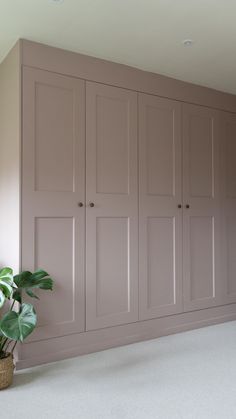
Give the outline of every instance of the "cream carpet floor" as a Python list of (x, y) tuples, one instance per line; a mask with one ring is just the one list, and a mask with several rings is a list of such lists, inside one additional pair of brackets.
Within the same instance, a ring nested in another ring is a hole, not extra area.
[(227, 323), (126, 346), (17, 372), (14, 379), (14, 385), (9, 389), (0, 392), (0, 419), (142, 419), (236, 419), (236, 322)]

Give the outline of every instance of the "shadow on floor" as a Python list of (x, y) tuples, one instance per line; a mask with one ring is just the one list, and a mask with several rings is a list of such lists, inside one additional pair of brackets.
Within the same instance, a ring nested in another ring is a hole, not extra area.
[(32, 369), (20, 371), (16, 372), (14, 376), (12, 388), (15, 388), (19, 386), (22, 387), (22, 386), (31, 384), (35, 381), (36, 381), (40, 380), (46, 376), (52, 375), (55, 373), (59, 374), (64, 371), (68, 369), (67, 365), (57, 362), (58, 363), (53, 363), (49, 365), (45, 365), (38, 367), (36, 367), (33, 371)]
[[(46, 376), (57, 377), (62, 374), (71, 375), (78, 375), (83, 381), (98, 380), (105, 377), (114, 376), (121, 377), (123, 373), (127, 374), (127, 369), (131, 372), (154, 362), (157, 367), (161, 363), (166, 362), (168, 366), (174, 356), (175, 358), (179, 353), (179, 361), (183, 360), (186, 354), (194, 356), (200, 348), (199, 343), (196, 338), (194, 340), (189, 334), (190, 340), (185, 339), (184, 344), (172, 345), (172, 339), (167, 346), (166, 343), (164, 351), (160, 341), (158, 345), (153, 345), (153, 341), (141, 342), (134, 345), (110, 350), (94, 354), (87, 355), (42, 366), (27, 370), (20, 371), (15, 374), (12, 388), (20, 387), (30, 385), (36, 381), (40, 381)], [(208, 353), (212, 348), (212, 343), (210, 340), (203, 350), (201, 346), (201, 352)]]

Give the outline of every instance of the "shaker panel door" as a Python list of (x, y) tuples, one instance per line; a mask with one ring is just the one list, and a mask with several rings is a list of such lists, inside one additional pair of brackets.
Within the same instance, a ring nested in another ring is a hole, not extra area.
[(219, 112), (210, 109), (191, 105), (184, 105), (183, 118), (183, 196), (184, 210), (183, 225), (184, 297), (185, 310), (206, 308), (221, 303), (221, 270), (220, 231), (221, 227), (220, 220), (220, 193), (219, 170)]
[(182, 150), (181, 141), (181, 105), (177, 102), (140, 93), (139, 99), (139, 224), (139, 316), (141, 320), (182, 312), (182, 188), (181, 154)]
[(132, 322), (138, 320), (138, 202), (137, 179), (137, 93), (122, 89), (89, 82), (86, 85), (86, 174), (86, 199), (87, 203), (86, 220), (86, 329), (90, 330)]
[(32, 68), (24, 68), (23, 75), (23, 166), (22, 213), (22, 269), (33, 270), (42, 268), (49, 272), (55, 282), (53, 292), (40, 292), (40, 304), (35, 303), (38, 316), (38, 327), (31, 340), (38, 340), (85, 331), (84, 253), (85, 241), (85, 207), (79, 207), (77, 203), (85, 201), (85, 83), (79, 80)]
[(221, 162), (221, 212), (222, 236), (223, 270), (222, 277), (224, 281), (224, 289), (223, 291), (225, 303), (231, 303), (236, 302), (236, 115), (224, 112), (226, 113), (222, 113), (222, 126), (220, 150)]

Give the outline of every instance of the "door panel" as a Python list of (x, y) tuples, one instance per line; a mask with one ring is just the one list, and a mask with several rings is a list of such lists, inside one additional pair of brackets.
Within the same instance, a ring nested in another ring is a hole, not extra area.
[(96, 189), (99, 194), (129, 194), (129, 143), (127, 139), (128, 127), (129, 122), (127, 114), (128, 110), (122, 98), (118, 98), (116, 99), (108, 97), (97, 96), (96, 104), (97, 110), (97, 122), (96, 145)]
[[(86, 102), (87, 106), (86, 123), (87, 141), (86, 146), (87, 196), (86, 233), (86, 329), (91, 330), (136, 321), (138, 317), (138, 220), (137, 181), (137, 94), (129, 91), (99, 84), (86, 82)], [(94, 207), (90, 207), (90, 202), (94, 203)]]
[(123, 217), (99, 217), (97, 220), (97, 253), (96, 257), (97, 267), (96, 277), (97, 301), (97, 316), (102, 317), (112, 315), (115, 313), (125, 313), (129, 311), (129, 264), (128, 256), (129, 252), (128, 246), (129, 238), (129, 222), (128, 218)]
[(227, 216), (226, 221), (226, 228), (227, 246), (226, 250), (227, 254), (227, 293), (229, 297), (231, 296), (236, 299), (236, 216), (234, 215), (230, 215), (232, 216)]
[(236, 302), (236, 168), (236, 115), (227, 113), (222, 113), (222, 124), (221, 147), (220, 151), (221, 161), (221, 213), (222, 233), (222, 237), (221, 241), (222, 245), (223, 263), (223, 270), (222, 277), (224, 281), (224, 289), (223, 291), (225, 303), (231, 303)]
[(175, 186), (175, 175), (174, 170), (175, 160), (175, 143), (173, 139), (173, 109), (162, 109), (161, 107), (153, 106), (148, 106), (146, 114), (147, 121), (146, 122), (147, 130), (146, 134), (147, 148), (147, 191), (148, 195), (167, 196), (173, 197), (175, 192), (174, 190)]
[(225, 127), (224, 137), (225, 145), (225, 152), (226, 182), (226, 199), (236, 199), (236, 117), (228, 115)]
[(191, 291), (190, 289), (191, 300), (195, 300), (207, 298), (214, 298), (215, 296), (214, 258), (214, 218), (210, 216), (192, 216), (190, 219), (190, 229), (189, 233), (190, 239), (190, 261)]
[(55, 281), (54, 291), (50, 293), (41, 292), (40, 304), (36, 307), (39, 320), (37, 329), (30, 340), (37, 340), (79, 332), (85, 331), (84, 256), (85, 228), (85, 207), (78, 207), (78, 201), (85, 202), (85, 86), (83, 81), (40, 70), (25, 68), (23, 74), (23, 166), (22, 215), (22, 268), (31, 270), (42, 268), (48, 271)]
[(139, 300), (140, 307), (139, 312), (140, 319), (149, 319), (175, 313), (182, 311), (182, 209), (177, 207), (182, 201), (181, 168), (181, 105), (176, 102), (148, 95), (139, 94), (139, 176), (140, 188), (139, 211)]
[[(175, 301), (175, 290), (173, 285), (175, 281), (174, 258), (175, 254), (174, 243), (174, 236), (175, 232), (174, 217), (149, 217), (147, 221), (147, 238), (148, 272), (147, 278), (148, 282), (147, 284), (148, 290), (148, 308), (150, 309), (164, 305), (173, 305)], [(168, 255), (168, 264), (166, 260), (166, 255)], [(157, 282), (157, 272), (159, 277)]]
[(191, 105), (184, 105), (183, 112), (183, 181), (184, 209), (183, 228), (184, 236), (183, 240), (184, 280), (184, 300), (185, 310), (205, 308), (222, 302), (221, 288), (220, 239), (220, 212), (219, 179), (219, 116), (218, 112), (210, 109)]
[[(71, 89), (67, 89), (62, 85), (46, 85), (40, 82), (35, 82), (35, 124), (36, 128), (35, 141), (35, 191), (66, 191), (73, 192), (74, 188), (75, 162), (73, 156), (73, 151), (75, 144), (75, 139), (73, 131), (73, 123), (74, 91)], [(63, 115), (63, 119), (59, 117)]]
[(190, 132), (189, 141), (189, 189), (190, 197), (209, 198), (213, 198), (214, 196), (214, 145), (214, 139), (212, 133), (213, 126), (212, 125), (212, 120), (210, 117), (201, 115), (191, 115), (189, 122), (189, 128)]
[[(75, 245), (74, 241), (75, 233), (75, 225), (73, 217), (56, 218), (54, 217), (37, 217), (35, 220), (35, 260), (36, 266), (43, 266), (47, 272), (53, 272), (56, 279), (56, 285), (55, 290), (51, 293), (40, 292), (40, 299), (43, 299), (43, 304), (44, 308), (40, 314), (38, 326), (41, 327), (51, 324), (67, 322), (72, 322), (74, 317), (73, 292), (75, 284), (75, 276), (73, 270), (73, 256), (75, 253)], [(36, 312), (40, 311), (41, 302), (35, 301)], [(60, 301), (60, 304), (55, 305), (53, 300)], [(66, 280), (66, 286), (63, 285)]]

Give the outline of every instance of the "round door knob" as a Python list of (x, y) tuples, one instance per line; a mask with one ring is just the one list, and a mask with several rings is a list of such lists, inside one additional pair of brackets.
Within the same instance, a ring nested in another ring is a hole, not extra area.
[(91, 202), (89, 205), (90, 207), (94, 207), (94, 203)]
[(178, 204), (178, 208), (181, 209), (182, 207), (182, 205), (180, 204)]
[(186, 204), (186, 208), (189, 209), (190, 207), (190, 205), (188, 204)]
[(81, 202), (79, 202), (78, 205), (79, 207), (83, 207), (83, 203)]

